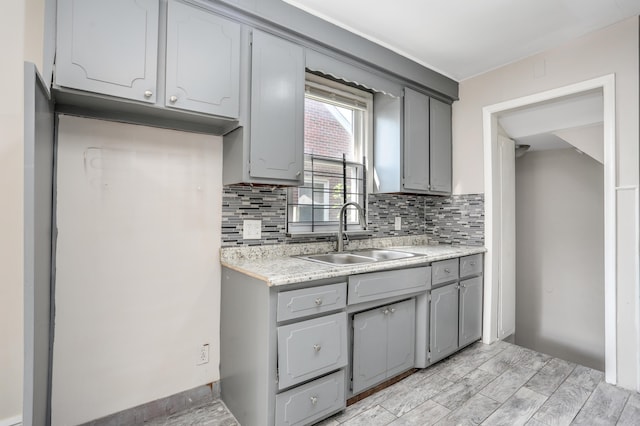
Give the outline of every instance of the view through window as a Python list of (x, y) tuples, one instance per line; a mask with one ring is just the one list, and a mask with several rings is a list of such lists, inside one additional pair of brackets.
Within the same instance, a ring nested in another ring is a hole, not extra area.
[[(304, 146), (305, 160), (305, 182), (303, 186), (289, 189), (288, 198), (288, 233), (327, 232), (337, 231), (340, 207), (346, 202), (356, 202), (366, 209), (366, 160), (368, 124), (368, 113), (372, 99), (369, 94), (346, 86), (321, 84), (316, 78), (307, 82), (305, 98)], [(364, 226), (356, 209), (351, 206), (347, 211), (346, 217), (347, 229), (352, 230), (362, 229)]]

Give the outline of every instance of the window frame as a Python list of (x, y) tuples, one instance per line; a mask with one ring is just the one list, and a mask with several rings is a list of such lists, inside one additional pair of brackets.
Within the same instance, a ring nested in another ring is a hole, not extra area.
[[(360, 114), (362, 123), (354, 124), (354, 140), (361, 139), (362, 143), (356, 146), (354, 156), (365, 160), (364, 166), (366, 171), (364, 193), (364, 209), (368, 214), (367, 203), (368, 194), (373, 193), (373, 94), (367, 91), (353, 87), (344, 82), (335, 81), (318, 75), (307, 72), (305, 76), (305, 99), (309, 98), (331, 104), (330, 97), (335, 94), (336, 106), (344, 107), (346, 103), (350, 108), (359, 109), (364, 113)], [(298, 188), (294, 187), (287, 190), (287, 205), (286, 214), (287, 234), (292, 237), (310, 235), (335, 234), (338, 230), (338, 223), (323, 221), (313, 225), (313, 230), (309, 229), (309, 225), (304, 225), (289, 221), (289, 213), (291, 192)], [(349, 233), (366, 232), (366, 214), (365, 219), (365, 224), (357, 224), (349, 223)], [(356, 215), (360, 223), (359, 216), (355, 209), (350, 207), (347, 211), (350, 216)], [(353, 101), (352, 105), (343, 101)]]

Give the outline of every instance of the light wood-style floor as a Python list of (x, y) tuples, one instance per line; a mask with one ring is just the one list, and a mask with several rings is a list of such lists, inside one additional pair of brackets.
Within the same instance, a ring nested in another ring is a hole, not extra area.
[[(640, 394), (605, 383), (603, 373), (595, 370), (504, 342), (487, 345), (478, 342), (435, 365), (414, 374), (386, 389), (352, 405), (342, 412), (318, 424), (323, 426), (444, 425), (526, 425), (530, 426), (549, 425), (640, 425)], [(220, 400), (206, 405), (153, 421), (153, 426), (202, 425), (232, 426), (238, 423)]]

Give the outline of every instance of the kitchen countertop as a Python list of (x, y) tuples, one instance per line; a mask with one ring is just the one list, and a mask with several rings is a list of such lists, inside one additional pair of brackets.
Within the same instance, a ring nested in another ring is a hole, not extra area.
[(437, 244), (429, 244), (426, 236), (411, 236), (409, 237), (393, 237), (353, 241), (347, 251), (368, 248), (382, 248), (418, 254), (416, 257), (359, 264), (343, 265), (329, 265), (299, 258), (294, 256), (333, 252), (335, 247), (334, 243), (287, 244), (267, 246), (221, 248), (221, 265), (265, 282), (269, 286), (277, 286), (345, 276), (356, 274), (423, 265), (436, 261), (485, 252), (486, 248), (479, 246), (472, 246)]

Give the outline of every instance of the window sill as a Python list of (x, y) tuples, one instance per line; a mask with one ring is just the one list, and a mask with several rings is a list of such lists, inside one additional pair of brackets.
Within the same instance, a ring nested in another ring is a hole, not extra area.
[[(301, 232), (287, 233), (287, 237), (294, 238), (324, 237), (329, 236), (337, 237), (337, 231), (321, 231), (319, 232)], [(373, 236), (373, 232), (370, 230), (358, 230), (354, 231), (345, 231), (344, 234), (348, 236), (349, 239), (361, 239), (368, 238)]]

